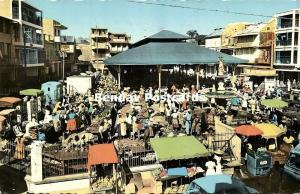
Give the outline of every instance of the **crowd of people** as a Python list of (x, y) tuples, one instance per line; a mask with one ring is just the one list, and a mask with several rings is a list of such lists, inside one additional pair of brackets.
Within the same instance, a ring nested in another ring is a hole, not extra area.
[[(45, 145), (58, 144), (65, 148), (87, 148), (88, 144), (99, 143), (106, 143), (125, 138), (143, 140), (147, 148), (151, 137), (186, 135), (194, 135), (209, 147), (214, 133), (214, 120), (217, 115), (223, 123), (230, 125), (243, 113), (248, 123), (272, 122), (289, 132), (281, 138), (281, 142), (296, 143), (300, 140), (296, 117), (290, 119), (294, 125), (289, 125), (283, 111), (264, 107), (260, 103), (262, 99), (273, 98), (282, 98), (284, 91), (280, 88), (269, 88), (259, 95), (240, 79), (231, 76), (222, 83), (212, 82), (212, 87), (203, 86), (197, 89), (194, 85), (189, 86), (172, 84), (169, 88), (160, 90), (151, 87), (145, 88), (142, 85), (138, 91), (127, 87), (119, 89), (111, 75), (106, 75), (95, 72), (95, 87), (85, 94), (71, 93), (67, 94), (64, 90), (64, 96), (52, 104), (43, 105), (41, 97), (25, 97), (22, 103), (26, 104), (29, 101), (36, 102), (36, 108), (26, 115), (24, 108), (20, 107), (8, 118), (2, 138), (15, 141), (16, 145), (16, 158), (21, 159), (25, 157), (24, 152), (25, 145), (29, 145), (33, 140), (45, 141)], [(95, 93), (102, 94), (115, 94), (127, 96), (134, 95), (139, 96), (132, 101), (122, 101), (108, 102), (95, 100)], [(172, 96), (180, 94), (184, 96), (195, 95), (201, 96), (202, 101), (194, 101), (190, 98), (184, 98), (178, 101), (145, 98), (148, 94), (161, 96), (168, 94)], [(264, 145), (272, 149), (275, 143), (260, 138), (259, 141), (248, 138), (243, 138), (244, 144), (251, 144), (251, 149), (256, 149)], [(205, 94), (209, 92), (220, 92), (231, 89), (237, 96), (230, 99), (205, 98)]]

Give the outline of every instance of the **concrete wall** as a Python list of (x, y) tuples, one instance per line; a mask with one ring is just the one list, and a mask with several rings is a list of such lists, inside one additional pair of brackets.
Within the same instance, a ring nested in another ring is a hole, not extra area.
[(231, 43), (233, 43), (232, 36), (246, 29), (248, 23), (230, 23), (232, 24), (228, 24), (224, 29), (221, 36), (221, 43), (222, 47), (225, 47), (230, 46)]
[(45, 35), (45, 40), (49, 41), (52, 40), (53, 42), (54, 38), (54, 21), (51, 19), (43, 19), (43, 34), (47, 35), (46, 37)]
[(210, 48), (215, 50), (219, 50), (221, 47), (221, 37), (218, 37), (214, 38), (209, 38), (205, 40), (205, 46), (206, 48)]
[[(30, 176), (26, 176), (25, 179), (29, 193), (60, 193), (68, 191), (70, 193), (77, 193), (78, 190), (84, 190), (88, 191), (89, 189), (89, 178), (85, 178), (72, 180), (64, 181), (51, 182), (39, 183), (35, 183), (31, 181), (31, 177)], [(87, 193), (89, 192), (84, 192)]]
[(11, 0), (3, 0), (1, 1), (0, 2), (0, 16), (1, 16), (12, 19), (12, 4)]

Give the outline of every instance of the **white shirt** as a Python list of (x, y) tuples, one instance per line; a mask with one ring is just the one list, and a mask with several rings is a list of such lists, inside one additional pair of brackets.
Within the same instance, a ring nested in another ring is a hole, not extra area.
[(125, 123), (132, 124), (132, 121), (133, 119), (131, 115), (130, 115), (127, 117), (126, 117), (125, 121), (127, 122)]

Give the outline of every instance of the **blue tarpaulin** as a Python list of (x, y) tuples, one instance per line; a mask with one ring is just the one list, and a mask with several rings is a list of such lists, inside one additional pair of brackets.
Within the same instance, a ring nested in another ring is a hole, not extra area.
[(186, 167), (179, 167), (177, 168), (169, 168), (168, 171), (168, 176), (188, 176), (187, 170)]

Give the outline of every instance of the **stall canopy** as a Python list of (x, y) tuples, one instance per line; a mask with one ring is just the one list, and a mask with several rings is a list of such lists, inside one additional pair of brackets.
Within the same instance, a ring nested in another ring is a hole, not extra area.
[(8, 115), (16, 110), (14, 109), (7, 109), (0, 111), (0, 115), (4, 116)]
[(195, 137), (191, 136), (183, 136), (179, 137), (174, 137), (154, 138), (150, 139), (150, 143), (152, 147), (155, 152), (156, 156), (159, 161), (165, 161), (174, 160), (187, 159), (200, 157), (204, 157), (209, 155), (208, 151), (202, 143), (198, 141)]
[(255, 124), (255, 126), (263, 132), (263, 137), (268, 139), (269, 138), (275, 138), (285, 133), (285, 130), (281, 128), (280, 128), (274, 124), (270, 123), (264, 123), (260, 124)]
[(242, 126), (237, 126), (239, 127), (235, 128), (236, 133), (244, 136), (253, 136), (262, 135), (263, 133), (262, 131), (255, 126), (253, 125), (240, 125)]
[(283, 108), (288, 106), (288, 103), (279, 99), (263, 99), (261, 102), (261, 104), (267, 107), (274, 108)]
[(112, 57), (103, 62), (107, 65), (164, 65), (191, 64), (189, 65), (198, 64), (215, 64), (219, 63), (220, 58), (223, 58), (224, 62), (228, 64), (247, 63), (249, 61), (241, 59), (219, 52), (203, 47), (193, 43), (183, 42), (151, 42), (144, 45), (131, 49), (127, 50)]
[(20, 91), (20, 95), (27, 96), (39, 96), (43, 94), (43, 91), (38, 89), (25, 89), (27, 90), (22, 90)]
[(0, 98), (0, 107), (14, 107), (17, 103), (21, 102), (21, 99), (20, 98), (12, 97), (2, 97), (4, 98)]
[(167, 172), (168, 176), (188, 176), (187, 169), (186, 167), (179, 167), (177, 168), (169, 168)]
[(118, 163), (118, 157), (115, 148), (113, 144), (98, 144), (96, 145), (92, 145), (89, 147), (88, 156), (88, 165), (89, 167), (93, 165), (102, 164), (113, 164)]
[(5, 121), (6, 118), (5, 117), (0, 115), (0, 123)]

